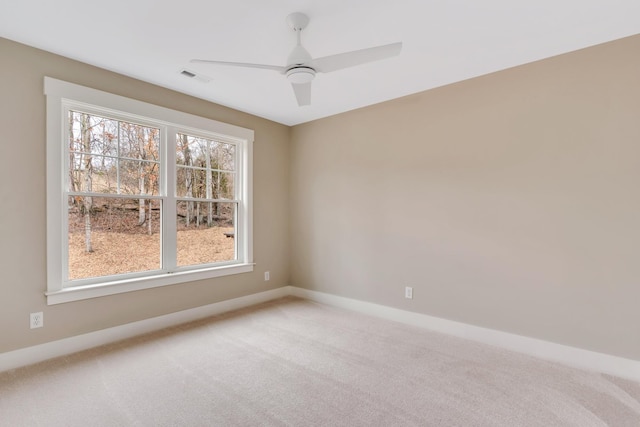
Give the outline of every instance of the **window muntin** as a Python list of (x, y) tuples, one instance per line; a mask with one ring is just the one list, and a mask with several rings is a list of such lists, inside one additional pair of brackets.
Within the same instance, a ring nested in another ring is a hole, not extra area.
[[(47, 97), (47, 291), (48, 303), (53, 304), (178, 283), (252, 271), (252, 241), (251, 176), (253, 131), (61, 81), (45, 77), (45, 93)], [(86, 205), (101, 212), (101, 219), (92, 218), (92, 232), (100, 231), (121, 245), (109, 243), (117, 261), (105, 263), (109, 268), (98, 274), (81, 270), (69, 249), (70, 233), (83, 231), (85, 217), (81, 207)], [(200, 218), (225, 232), (225, 247), (202, 251), (187, 240), (179, 244), (180, 208), (186, 202), (200, 203), (198, 208), (208, 213), (210, 205), (213, 214)], [(135, 267), (123, 262), (137, 257), (125, 251), (123, 247), (140, 249), (140, 245), (126, 244), (118, 233), (131, 231), (131, 219), (124, 221), (121, 216), (124, 210), (128, 216), (140, 218), (143, 212), (148, 221), (136, 231), (148, 235), (150, 228), (154, 241), (145, 245), (153, 248), (151, 262)], [(181, 162), (177, 139), (178, 135), (209, 140), (209, 167)], [(176, 190), (180, 172), (184, 177), (186, 169), (205, 174), (204, 181), (210, 183), (200, 198)], [(82, 136), (90, 127), (92, 132), (91, 137)], [(191, 254), (185, 257), (178, 254), (178, 249)], [(88, 184), (86, 173), (90, 170), (92, 174)], [(204, 251), (204, 258), (193, 257)]]

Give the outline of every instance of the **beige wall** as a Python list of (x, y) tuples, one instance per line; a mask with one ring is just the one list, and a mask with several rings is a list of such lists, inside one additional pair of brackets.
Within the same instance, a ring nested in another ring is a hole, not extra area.
[[(640, 35), (618, 41), (294, 127), (291, 147), (292, 285), (363, 300), (624, 357), (640, 360), (640, 54)], [(404, 286), (414, 287), (414, 300), (403, 298)]]
[[(0, 38), (0, 204), (0, 352), (12, 350), (186, 309), (287, 285), (289, 281), (288, 195), (290, 131), (288, 127), (210, 103), (6, 40)], [(48, 76), (248, 128), (255, 130), (254, 163), (254, 257), (257, 264), (254, 272), (221, 278), (51, 306), (46, 306), (45, 197), (45, 99), (43, 93), (43, 76)], [(29, 312), (44, 311), (45, 326), (41, 329), (29, 330)], [(265, 270), (271, 271), (271, 280), (264, 283), (263, 274)]]

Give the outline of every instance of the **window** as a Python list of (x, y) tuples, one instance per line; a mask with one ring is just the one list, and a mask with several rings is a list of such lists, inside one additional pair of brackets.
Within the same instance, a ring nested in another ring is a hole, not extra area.
[(252, 271), (252, 238), (251, 175), (253, 131), (64, 82), (46, 77), (45, 92), (47, 99), (47, 295), (49, 304), (53, 304), (184, 282)]

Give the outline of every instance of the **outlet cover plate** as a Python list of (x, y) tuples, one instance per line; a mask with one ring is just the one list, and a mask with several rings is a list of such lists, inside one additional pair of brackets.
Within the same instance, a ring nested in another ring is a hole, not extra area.
[(43, 312), (38, 312), (34, 313), (30, 313), (30, 327), (31, 329), (44, 327), (43, 326)]

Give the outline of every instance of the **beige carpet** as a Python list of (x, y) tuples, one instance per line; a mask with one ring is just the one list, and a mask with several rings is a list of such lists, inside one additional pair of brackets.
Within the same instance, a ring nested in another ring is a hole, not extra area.
[(487, 346), (298, 299), (288, 298), (32, 366), (0, 374), (0, 426), (510, 426), (640, 426), (640, 384), (613, 377), (575, 370)]

